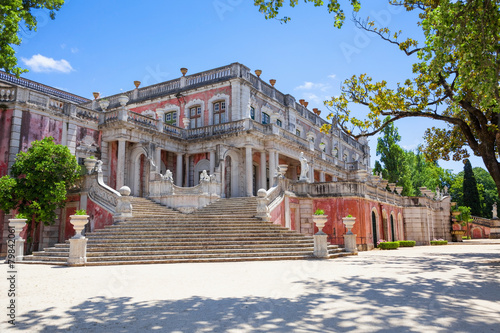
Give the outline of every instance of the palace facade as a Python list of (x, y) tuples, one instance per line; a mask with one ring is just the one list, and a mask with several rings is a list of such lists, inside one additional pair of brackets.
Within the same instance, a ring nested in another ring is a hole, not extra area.
[[(422, 189), (423, 197), (401, 197), (401, 189), (386, 181), (371, 174), (369, 145), (366, 139), (355, 140), (334, 126), (328, 134), (319, 130), (324, 123), (319, 110), (310, 111), (305, 100), (298, 101), (291, 95), (282, 93), (274, 87), (275, 79), (268, 84), (242, 64), (234, 64), (187, 76), (184, 68), (182, 76), (173, 80), (145, 87), (135, 80), (135, 89), (112, 96), (98, 96), (91, 100), (28, 80), (0, 73), (0, 176), (8, 174), (18, 152), (26, 150), (32, 141), (51, 135), (57, 143), (66, 145), (82, 165), (90, 155), (99, 159), (99, 174), (104, 184), (115, 192), (128, 185), (132, 196), (146, 197), (185, 213), (191, 213), (215, 201), (236, 197), (260, 197), (265, 204), (255, 216), (311, 236), (316, 230), (311, 217), (315, 209), (323, 209), (329, 218), (324, 230), (331, 244), (343, 244), (344, 227), (341, 218), (349, 214), (357, 218), (354, 229), (359, 249), (372, 249), (380, 239), (389, 240), (414, 239), (420, 244), (427, 244), (434, 238), (450, 239), (450, 200), (446, 194)], [(35, 237), (36, 249), (62, 242), (73, 235), (68, 217), (77, 209), (85, 208), (91, 216), (90, 231), (115, 223), (117, 212), (96, 193), (83, 185), (70, 193), (66, 207), (59, 214), (60, 218), (51, 226), (40, 226)], [(0, 212), (1, 253), (5, 253), (5, 242), (9, 212)]]

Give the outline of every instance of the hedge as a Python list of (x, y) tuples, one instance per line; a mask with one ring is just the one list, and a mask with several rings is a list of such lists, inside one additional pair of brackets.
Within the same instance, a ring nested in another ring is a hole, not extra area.
[(382, 242), (377, 246), (381, 249), (396, 249), (400, 247), (399, 242), (395, 241), (397, 242)]
[(401, 240), (403, 241), (398, 241), (400, 247), (414, 247), (416, 245), (416, 241), (410, 240)]
[(434, 245), (447, 245), (448, 243), (448, 241), (446, 240), (434, 240), (429, 242), (431, 243), (429, 244)]

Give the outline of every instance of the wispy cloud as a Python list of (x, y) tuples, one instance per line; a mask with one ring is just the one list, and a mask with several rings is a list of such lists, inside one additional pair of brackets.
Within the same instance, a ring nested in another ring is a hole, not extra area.
[(68, 61), (64, 59), (56, 60), (52, 58), (46, 57), (40, 54), (36, 54), (38, 55), (33, 55), (30, 59), (22, 58), (22, 60), (29, 68), (35, 72), (48, 72), (46, 73), (52, 72), (69, 73), (74, 70)]
[(321, 83), (317, 83), (306, 81), (305, 81), (303, 85), (298, 86), (293, 89), (295, 90), (297, 90), (312, 91), (310, 90), (324, 92), (331, 90), (331, 86), (328, 84)]
[(79, 51), (79, 49), (75, 47), (74, 47), (72, 48), (71, 49), (71, 53), (78, 53)]
[(332, 74), (327, 76), (329, 77), (327, 78), (334, 79), (336, 78), (336, 74)]

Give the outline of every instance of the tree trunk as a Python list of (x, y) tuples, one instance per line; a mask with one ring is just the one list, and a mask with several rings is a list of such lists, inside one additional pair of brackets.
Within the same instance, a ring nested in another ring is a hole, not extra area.
[(491, 154), (485, 154), (481, 156), (486, 167), (486, 168), (490, 174), (494, 181), (497, 188), (497, 192), (500, 198), (500, 163), (497, 162), (496, 157), (494, 152)]

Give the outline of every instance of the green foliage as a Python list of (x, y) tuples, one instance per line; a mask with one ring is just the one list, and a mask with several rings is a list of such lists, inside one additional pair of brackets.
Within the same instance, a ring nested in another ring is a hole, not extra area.
[(378, 246), (379, 248), (384, 250), (389, 249), (395, 249), (399, 248), (400, 245), (399, 242), (395, 241), (397, 242), (382, 242), (378, 244)]
[(80, 209), (82, 210), (76, 210), (75, 215), (87, 215), (86, 210), (84, 209)]
[(345, 217), (350, 218), (354, 217), (350, 214), (349, 214)]
[(445, 186), (450, 187), (453, 177), (451, 172), (442, 168), (435, 162), (427, 161), (420, 152), (406, 151), (399, 146), (400, 136), (396, 127), (391, 123), (382, 130), (383, 136), (378, 139), (376, 154), (381, 156), (381, 162), (383, 162), (383, 167), (377, 160), (375, 164), (374, 172), (382, 172), (385, 179), (392, 183), (397, 183), (398, 186), (403, 186), (403, 190), (402, 195), (409, 196), (421, 195), (419, 188), (424, 186), (430, 189), (440, 188), (442, 190)]
[(400, 241), (396, 241), (398, 242), (400, 247), (414, 247), (416, 245), (416, 241), (410, 240), (404, 240)]
[(42, 222), (48, 225), (54, 223), (56, 218), (55, 209), (63, 207), (66, 197), (66, 189), (74, 184), (78, 177), (79, 166), (76, 159), (66, 146), (55, 144), (51, 136), (40, 141), (33, 141), (31, 146), (27, 151), (19, 153), (11, 171), (11, 176), (5, 176), (0, 179), (0, 209), (7, 211), (15, 209), (29, 217), (27, 223), (32, 223), (32, 218), (35, 223)]
[(19, 213), (17, 214), (16, 214), (14, 218), (17, 219), (28, 219), (28, 217), (24, 214)]
[(446, 240), (434, 240), (430, 241), (430, 244), (433, 245), (447, 245), (448, 243), (448, 241)]
[(64, 3), (64, 0), (10, 0), (8, 1), (0, 1), (0, 68), (9, 73), (19, 75), (27, 70), (17, 67), (17, 59), (14, 47), (16, 45), (20, 45), (22, 41), (19, 35), (20, 29), (26, 29), (30, 31), (36, 31), (37, 21), (33, 11), (39, 9), (48, 9), (50, 18), (55, 19), (55, 11), (58, 11)]
[(314, 215), (324, 215), (324, 210), (320, 209), (317, 209), (314, 213)]
[(457, 220), (460, 221), (467, 223), (473, 221), (471, 212), (471, 208), (466, 206), (459, 206), (458, 209), (459, 212), (460, 210), (460, 215), (458, 215)]
[[(264, 14), (266, 19), (271, 19), (276, 17), (286, 1), (284, 0), (272, 0), (268, 1), (262, 0), (254, 0), (254, 5), (259, 7), (259, 11)], [(334, 13), (334, 27), (341, 28), (345, 19), (345, 14), (337, 0), (329, 0), (327, 3), (327, 8), (329, 13)], [(349, 0), (355, 12), (359, 11), (361, 6), (360, 1), (356, 0)], [(304, 2), (308, 2), (313, 3), (315, 7), (324, 6), (324, 1), (320, 0), (304, 0)], [(282, 23), (286, 23), (292, 19), (286, 16), (278, 20)], [(298, 0), (289, 0), (289, 6), (294, 7), (298, 4)]]
[(475, 216), (481, 216), (481, 203), (477, 183), (473, 172), (472, 167), (468, 159), (464, 160), (464, 161), (464, 167), (463, 190), (463, 202), (464, 206), (470, 207), (470, 213)]

